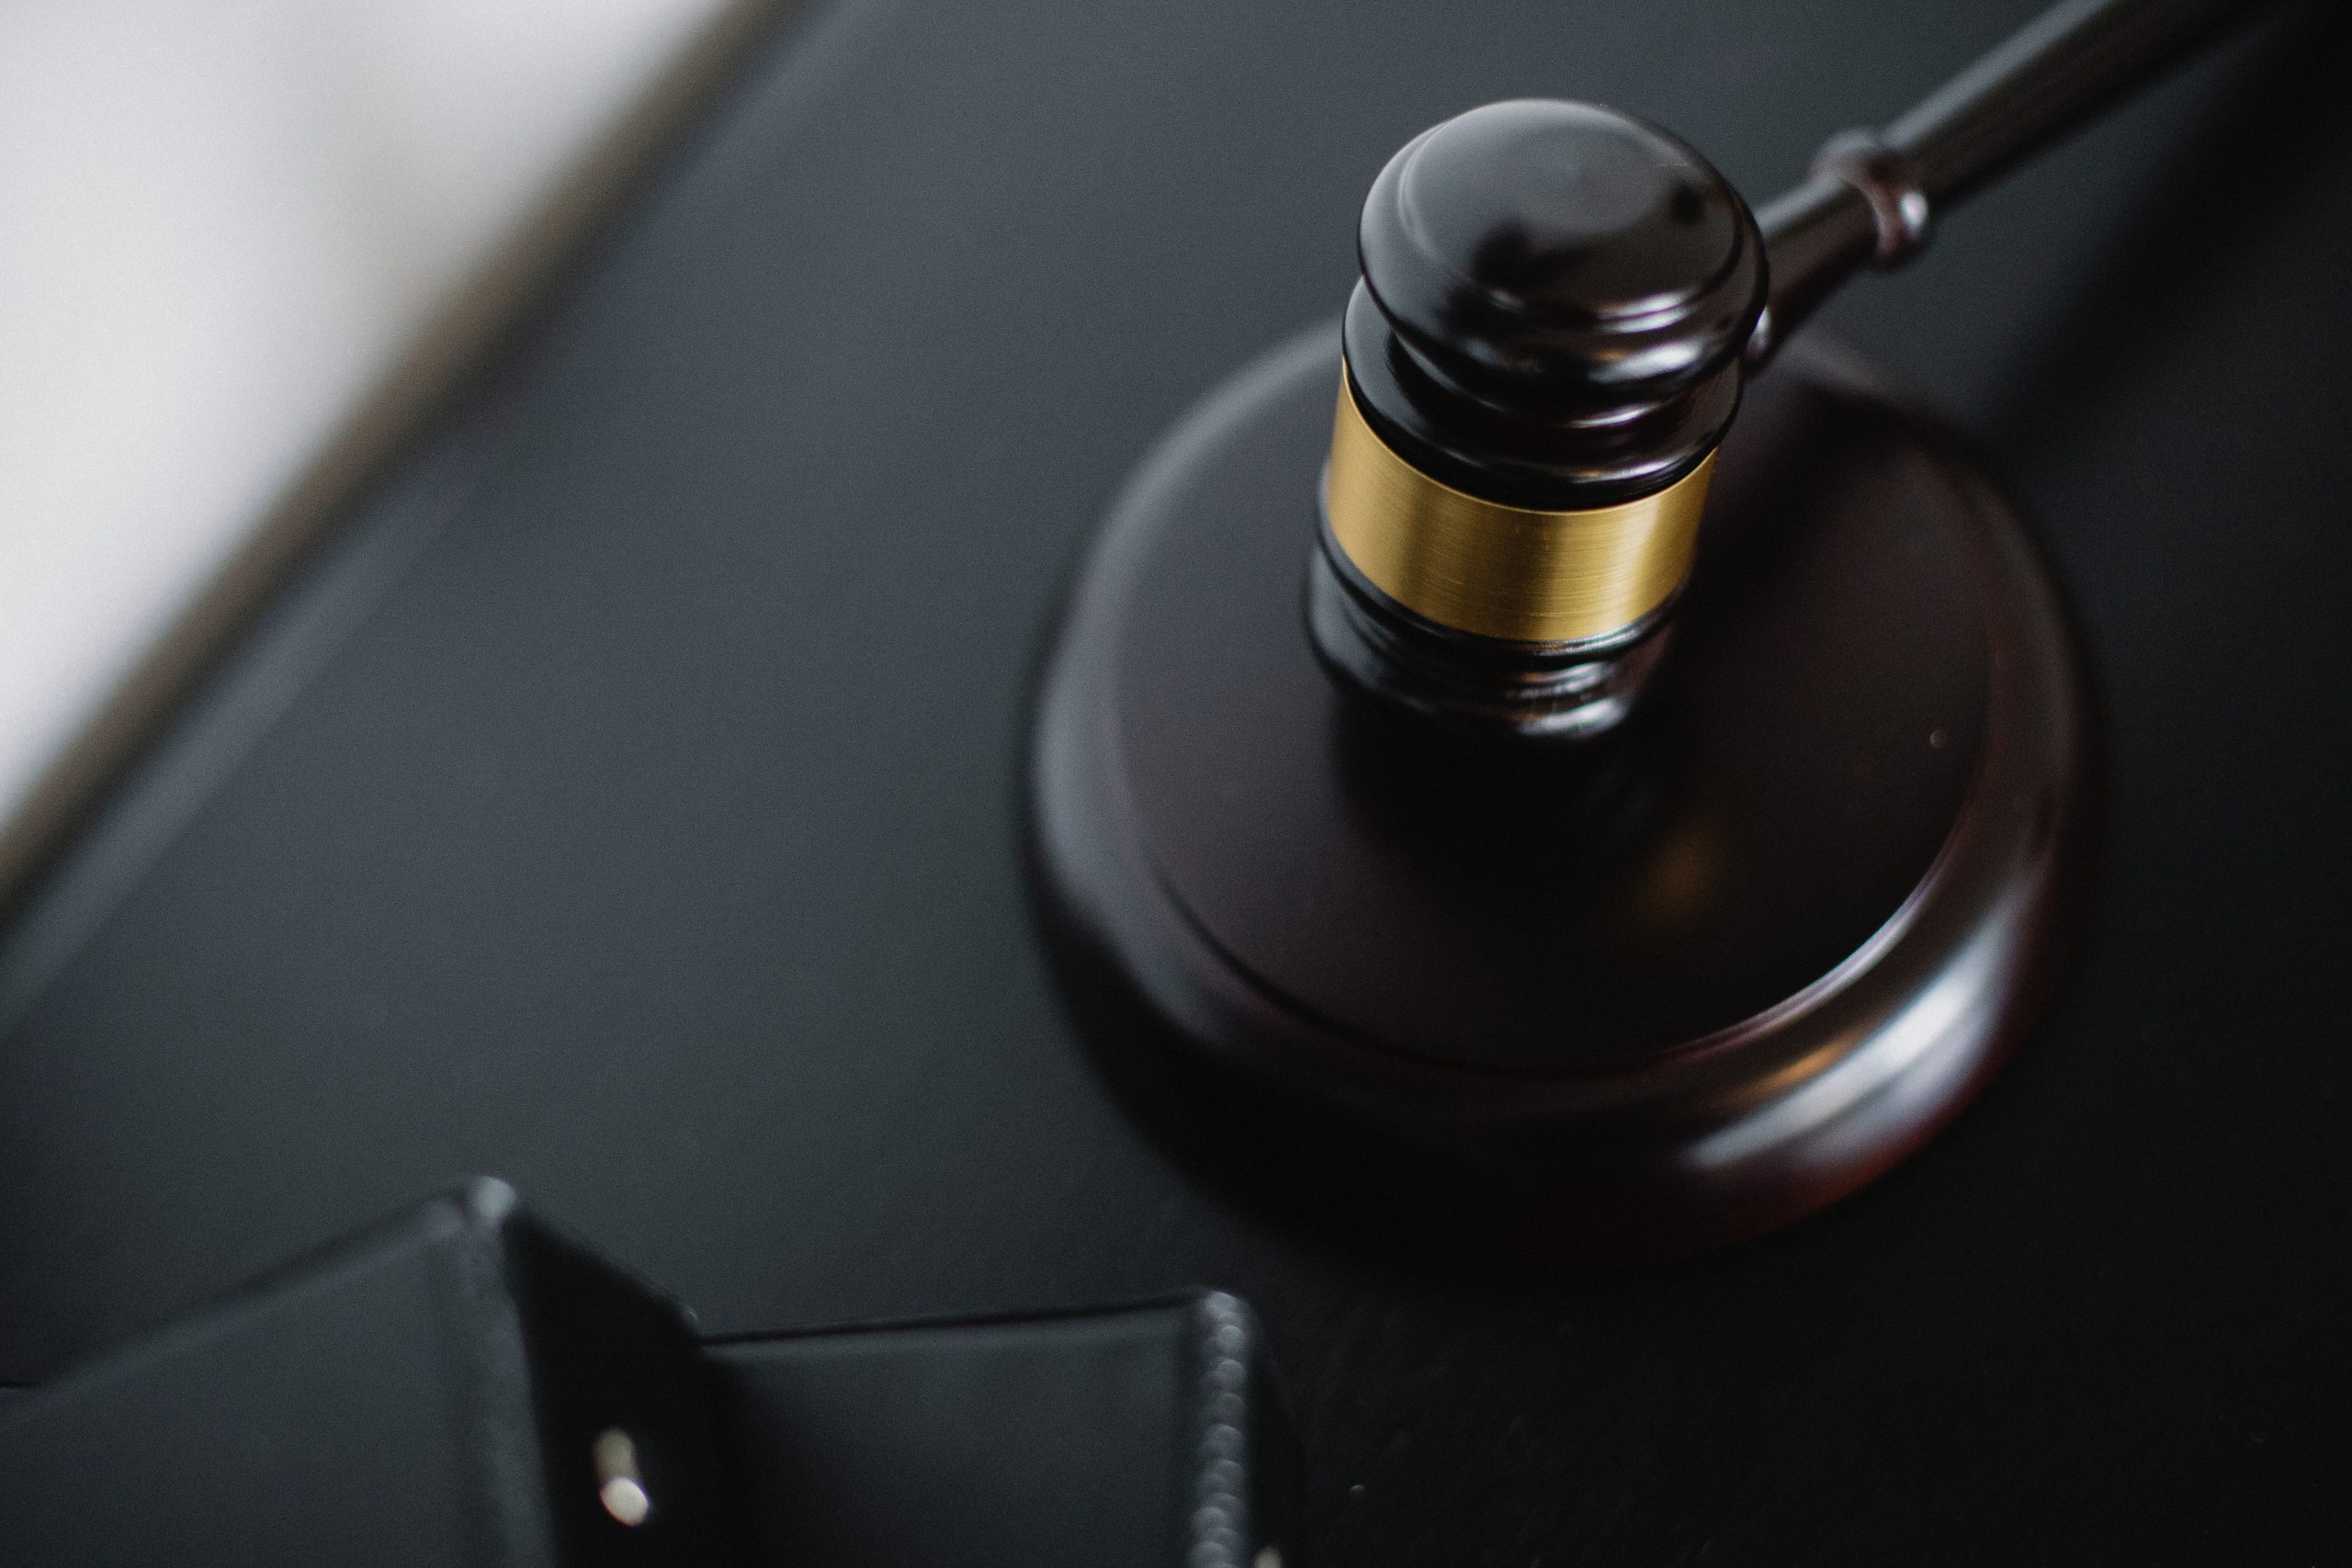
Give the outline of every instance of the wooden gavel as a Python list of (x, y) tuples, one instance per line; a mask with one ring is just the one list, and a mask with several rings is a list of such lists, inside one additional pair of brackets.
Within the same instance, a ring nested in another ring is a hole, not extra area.
[(1593, 735), (1622, 719), (1654, 664), (1694, 557), (1714, 455), (1739, 406), (1743, 384), (1833, 291), (1861, 269), (1895, 266), (1917, 253), (1942, 210), (2199, 42), (2215, 26), (2257, 8), (2227, 0), (2066, 0), (1881, 131), (1847, 130), (1824, 144), (1805, 182), (1755, 213), (1698, 152), (1658, 128), (1599, 106), (1539, 99), (1489, 104), (1437, 125), (1397, 152), (1372, 186), (1358, 232), (1363, 276), (1344, 316), (1345, 365), (1309, 598), (1314, 638), (1329, 669), (1374, 697), (1455, 724), (1558, 738)]
[(1340, 1177), (1345, 1199), (1493, 1226), (1549, 1257), (1650, 1257), (1759, 1234), (1848, 1192), (1917, 1146), (1990, 1077), (2049, 998), (2088, 904), (2098, 775), (2080, 646), (2024, 518), (1959, 439), (1853, 367), (1798, 351), (1749, 397), (1747, 381), (1841, 281), (1916, 254), (1939, 211), (2247, 7), (2210, 0), (2069, 0), (1885, 130), (1833, 137), (1804, 183), (1756, 215), (1696, 152), (1659, 129), (1589, 104), (1516, 100), (1471, 110), (1416, 138), (1382, 169), (1360, 221), (1361, 278), (1341, 321), (1272, 352), (1208, 395), (1137, 468), (1074, 583), (1037, 705), (1032, 815), (1046, 898), (1103, 1046), (1199, 1076), (1204, 1118), (1276, 1127), (1260, 1141), (1283, 1186)]

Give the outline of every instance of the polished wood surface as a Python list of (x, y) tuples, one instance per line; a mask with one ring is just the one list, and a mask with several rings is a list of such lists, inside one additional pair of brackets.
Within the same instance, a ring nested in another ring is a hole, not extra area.
[(1765, 298), (1763, 246), (1747, 205), (1703, 156), (1671, 134), (1601, 105), (1519, 98), (1468, 109), (1408, 141), (1374, 179), (1355, 231), (1363, 279), (1348, 301), (1343, 332), (1350, 377), (1374, 430), (1420, 472), (1487, 500), (1537, 510), (1592, 509), (1650, 495), (1690, 473), (1713, 448), (1738, 402), (1739, 358)]
[[(1728, 442), (1701, 567), (1648, 693), (1621, 728), (1576, 745), (1464, 737), (1394, 711), (1327, 677), (1310, 651), (1299, 604), (1335, 335), (1322, 332), (1269, 356), (1193, 410), (1139, 468), (1080, 572), (1044, 677), (1033, 768), (1042, 890), (1080, 997), (1091, 1001), (1083, 1033), (1153, 1121), (1154, 1075), (1117, 1057), (1173, 1052), (1206, 1081), (1165, 1122), (1219, 1158), (1250, 1159), (1266, 1189), (1321, 1186), (1336, 1206), (1404, 1208), (1441, 1233), (1513, 1232), (1504, 1244), (1558, 1262), (1671, 1255), (1755, 1235), (1854, 1189), (1942, 1124), (2018, 1040), (2053, 987), (2086, 907), (2092, 760), (2074, 639), (2014, 513), (1953, 444), (1816, 356), (1781, 370)], [(1257, 1115), (1221, 1101), (1254, 1094), (1272, 1103)]]

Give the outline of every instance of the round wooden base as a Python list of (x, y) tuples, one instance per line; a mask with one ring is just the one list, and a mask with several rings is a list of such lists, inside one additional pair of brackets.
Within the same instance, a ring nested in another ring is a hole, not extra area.
[(1953, 1114), (2016, 1043), (2052, 984), (2083, 898), (2089, 772), (2082, 676), (2059, 604), (2014, 511), (1944, 434), (1825, 359), (1794, 355), (1756, 389), (1723, 452), (1700, 558), (1650, 690), (1622, 730), (1581, 745), (1472, 740), (1391, 714), (1335, 684), (1310, 650), (1302, 605), (1339, 361), (1336, 333), (1319, 332), (1272, 355), (1202, 403), (1142, 466), (1077, 579), (1039, 692), (1032, 763), (1034, 863), (1060, 958), (1098, 1054), (1152, 1121), (1206, 1149), (1240, 1181), (1411, 1212), (1564, 1258), (1618, 1259), (1680, 1254), (1752, 1235), (1806, 1213), (1885, 1170)]

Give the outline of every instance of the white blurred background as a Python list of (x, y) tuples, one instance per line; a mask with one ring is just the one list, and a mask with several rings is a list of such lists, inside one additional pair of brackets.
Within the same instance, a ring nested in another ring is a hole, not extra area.
[(435, 311), (727, 5), (727, 0), (0, 0), (0, 826), (223, 564)]

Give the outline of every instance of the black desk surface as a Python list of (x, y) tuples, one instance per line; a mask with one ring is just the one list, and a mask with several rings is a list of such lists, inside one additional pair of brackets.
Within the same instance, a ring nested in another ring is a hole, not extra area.
[(2051, 1023), (1951, 1132), (1879, 1187), (1770, 1242), (1688, 1266), (1591, 1279), (1492, 1275), (1213, 1197), (1133, 1129), (1072, 1047), (1031, 930), (1014, 851), (1021, 702), (1057, 581), (1127, 467), (1188, 400), (1345, 296), (1354, 209), (1379, 162), (1413, 130), (1481, 99), (1530, 93), (1600, 97), (1678, 128), (1756, 197), (1792, 177), (1823, 132), (1894, 112), (2028, 14), (2030, 0), (1954, 6), (1056, 4), (849, 7), (787, 27), (517, 353), (374, 494), (192, 707), (0, 940), (0, 1378), (28, 1378), (466, 1170), (492, 1170), (731, 1329), (1109, 1299), (1199, 1280), (1241, 1291), (1266, 1316), (1311, 1440), (1312, 1510), (1328, 1561), (1365, 1563), (2341, 1561), (2346, 1518), (2352, 919), (2345, 673), (2352, 665), (2352, 143), (2345, 27), (2287, 21), (2250, 34), (1957, 217), (1915, 272), (1862, 284), (1826, 322), (1960, 419), (2041, 519), (2092, 643), (2114, 777), (2109, 868), (2092, 945)]

